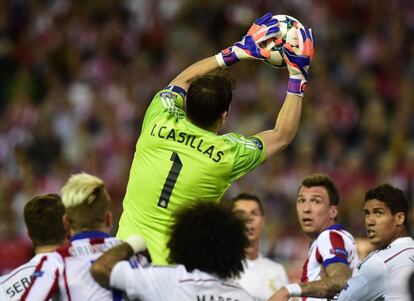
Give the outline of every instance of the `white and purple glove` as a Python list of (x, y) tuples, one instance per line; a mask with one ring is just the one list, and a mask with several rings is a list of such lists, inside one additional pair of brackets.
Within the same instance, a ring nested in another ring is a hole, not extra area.
[(289, 73), (290, 74), (287, 92), (289, 94), (295, 94), (299, 96), (303, 97), (304, 93), (306, 90), (309, 68), (314, 52), (314, 40), (311, 28), (304, 27), (300, 29), (300, 33), (298, 36), (299, 46), (294, 48), (287, 42), (283, 47), (284, 59), (287, 65)]
[(260, 60), (264, 60), (270, 58), (270, 51), (258, 46), (260, 43), (270, 38), (278, 37), (281, 35), (277, 20), (272, 19), (272, 13), (268, 13), (255, 21), (247, 33), (240, 42), (237, 42), (233, 45), (223, 50), (215, 56), (220, 67), (225, 68), (234, 64), (241, 60), (251, 60), (255, 59)]

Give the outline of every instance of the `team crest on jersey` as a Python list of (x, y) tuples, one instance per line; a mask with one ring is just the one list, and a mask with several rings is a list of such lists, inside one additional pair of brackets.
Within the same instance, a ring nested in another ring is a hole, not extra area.
[(255, 137), (251, 138), (251, 140), (258, 148), (258, 149), (262, 150), (263, 149), (263, 145), (261, 141), (257, 138), (253, 138)]
[(349, 257), (348, 256), (348, 252), (344, 249), (342, 248), (333, 248), (329, 250), (330, 254), (332, 254), (338, 257), (345, 258)]

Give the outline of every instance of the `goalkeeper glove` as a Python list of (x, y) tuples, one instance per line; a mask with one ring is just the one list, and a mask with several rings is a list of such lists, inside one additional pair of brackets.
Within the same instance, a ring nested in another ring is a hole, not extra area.
[(253, 60), (251, 59), (264, 60), (270, 58), (270, 51), (266, 49), (259, 47), (258, 44), (270, 38), (279, 37), (280, 35), (280, 30), (277, 25), (278, 21), (276, 19), (272, 19), (272, 13), (267, 13), (266, 15), (256, 20), (250, 28), (247, 34), (243, 37), (242, 41), (236, 43), (220, 52), (216, 57), (218, 64), (223, 68), (231, 66), (240, 60)]
[(290, 94), (295, 94), (302, 97), (306, 89), (307, 82), (310, 63), (312, 59), (314, 51), (314, 40), (311, 28), (304, 27), (300, 29), (300, 33), (298, 36), (299, 45), (298, 48), (294, 48), (287, 42), (283, 47), (284, 59), (287, 65), (290, 76), (288, 86), (287, 92)]

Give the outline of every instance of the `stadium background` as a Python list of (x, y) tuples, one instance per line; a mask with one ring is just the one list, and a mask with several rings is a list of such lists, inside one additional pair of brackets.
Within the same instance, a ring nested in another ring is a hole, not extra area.
[[(303, 176), (315, 172), (326, 172), (337, 182), (342, 197), (340, 219), (355, 236), (363, 236), (362, 199), (367, 188), (382, 182), (389, 182), (403, 189), (413, 202), (414, 175), (414, 2), (408, 0), (296, 1), (188, 0), (84, 0), (80, 1), (58, 0), (4, 0), (0, 5), (0, 275), (32, 257), (31, 244), (26, 235), (22, 215), (23, 206), (34, 194), (58, 191), (71, 173), (85, 171), (102, 177), (106, 182), (113, 200), (114, 216), (118, 219), (133, 153), (145, 109), (155, 92), (167, 84), (179, 71), (199, 59), (212, 55), (241, 38), (253, 20), (267, 11), (280, 14), (290, 14), (313, 28), (316, 38), (316, 54), (312, 63), (309, 88), (304, 101), (304, 111), (298, 133), (292, 144), (276, 158), (235, 183), (225, 197), (244, 191), (256, 193), (265, 201), (267, 223), (262, 252), (285, 264), (292, 277), (297, 276), (308, 245), (298, 226), (294, 207), (296, 191)], [(225, 130), (249, 135), (274, 126), (274, 120), (286, 92), (287, 71), (273, 69), (261, 63), (242, 63), (233, 67), (231, 73), (237, 84), (229, 120)]]

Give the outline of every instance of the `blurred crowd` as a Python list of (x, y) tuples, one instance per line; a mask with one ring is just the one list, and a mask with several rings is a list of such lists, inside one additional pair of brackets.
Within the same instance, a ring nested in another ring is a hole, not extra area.
[[(23, 205), (34, 195), (46, 192), (57, 192), (71, 173), (84, 171), (104, 178), (114, 202), (113, 209), (117, 218), (122, 210), (122, 200), (129, 174), (129, 169), (145, 109), (156, 92), (165, 86), (183, 69), (197, 60), (214, 54), (240, 39), (253, 21), (267, 11), (294, 16), (304, 24), (313, 28), (316, 41), (316, 53), (311, 66), (309, 88), (304, 99), (304, 110), (298, 133), (292, 144), (275, 159), (235, 183), (225, 197), (244, 191), (258, 194), (266, 203), (267, 227), (262, 249), (268, 255), (291, 266), (303, 261), (308, 243), (299, 230), (294, 208), (297, 189), (303, 177), (313, 172), (326, 172), (335, 180), (341, 193), (340, 220), (356, 236), (364, 236), (362, 201), (366, 190), (378, 183), (389, 182), (404, 190), (412, 202), (414, 193), (414, 2), (409, 0), (282, 0), (278, 1), (214, 0), (7, 0), (0, 3), (0, 274), (24, 262), (32, 255), (31, 244), (26, 237), (22, 216)], [(286, 70), (272, 68), (260, 62), (247, 62), (232, 67), (230, 73), (237, 83), (228, 123), (223, 131), (237, 132), (247, 136), (274, 126), (274, 121), (285, 95), (288, 76)]]

